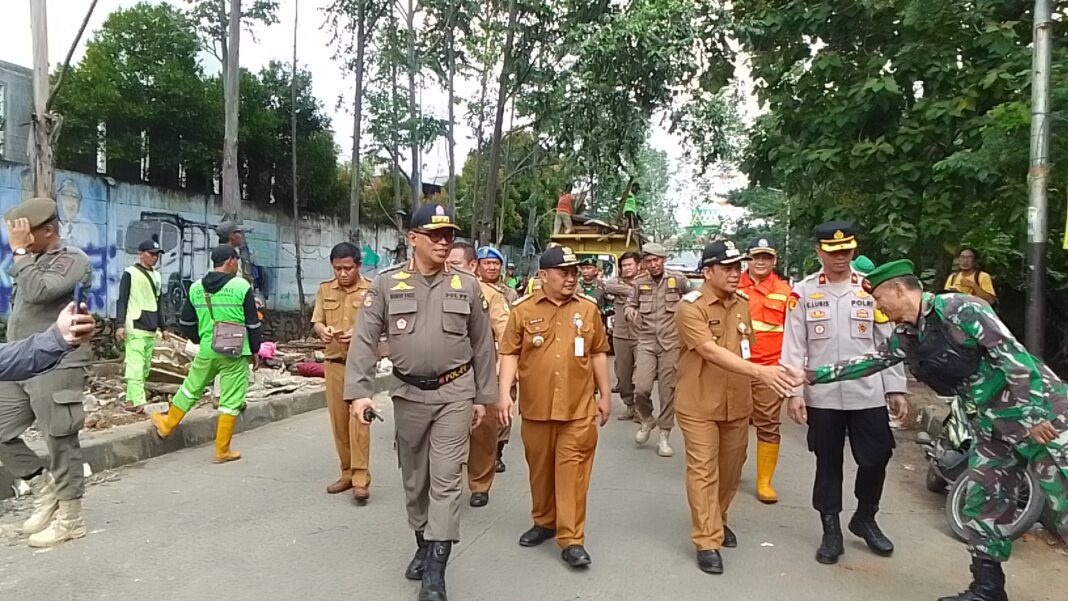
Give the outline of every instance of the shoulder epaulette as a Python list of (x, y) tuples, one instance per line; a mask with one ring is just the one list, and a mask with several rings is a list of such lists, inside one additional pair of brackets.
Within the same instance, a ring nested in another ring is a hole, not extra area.
[(694, 290), (689, 292), (682, 297), (683, 300), (689, 303), (694, 303), (703, 296), (702, 290)]
[(512, 304), (512, 306), (516, 306), (531, 298), (533, 296), (529, 294), (518, 298)]
[(739, 297), (745, 300), (749, 300), (749, 298), (750, 298), (748, 294), (740, 290), (737, 290), (735, 294)]
[(577, 293), (574, 295), (576, 298), (580, 298), (590, 302), (596, 305), (597, 304), (597, 300), (583, 293)]

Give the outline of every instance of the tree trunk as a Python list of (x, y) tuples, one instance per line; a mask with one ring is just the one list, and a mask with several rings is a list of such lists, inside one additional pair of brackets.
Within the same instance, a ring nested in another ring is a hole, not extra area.
[(419, 207), (422, 189), (420, 155), (419, 114), (419, 108), (417, 100), (416, 80), (419, 69), (416, 58), (416, 42), (414, 20), (416, 5), (415, 0), (408, 0), (407, 22), (408, 42), (408, 66), (410, 128), (409, 126), (412, 162), (412, 168), (410, 173), (411, 193), (411, 215), (415, 214)]
[(360, 238), (360, 223), (361, 163), (360, 156), (364, 86), (364, 58), (366, 42), (366, 0), (360, 0), (357, 9), (357, 30), (355, 75), (356, 79), (354, 105), (353, 143), (351, 165), (350, 190), (350, 240), (358, 245)]
[(299, 0), (294, 0), (293, 60), (291, 78), (291, 136), (292, 180), (291, 184), (292, 194), (292, 205), (294, 226), (295, 267), (300, 313), (302, 323), (306, 312), (306, 302), (303, 283), (303, 275), (301, 259), (301, 234), (298, 197), (297, 120), (297, 26), (299, 11)]
[(489, 66), (487, 65), (482, 71), (480, 86), (479, 113), (475, 129), (476, 146), (475, 151), (475, 161), (471, 188), (468, 193), (471, 205), (471, 227), (470, 236), (472, 240), (477, 239), (482, 210), (479, 203), (481, 198), (478, 192), (481, 175), (481, 165), (484, 147), (485, 104), (488, 91), (488, 80)]
[(227, 25), (229, 38), (227, 50), (227, 60), (224, 70), (224, 89), (225, 123), (222, 172), (222, 208), (225, 220), (238, 220), (241, 200), (238, 166), (238, 136), (240, 85), (239, 49), (241, 13), (241, 0), (230, 0), (230, 12)]
[(49, 72), (47, 26), (47, 12), (44, 0), (30, 0), (33, 53), (33, 85), (34, 111), (31, 118), (32, 138), (30, 145), (30, 159), (33, 171), (34, 197), (54, 198), (54, 168), (51, 138), (53, 122), (47, 107), (49, 92)]
[(485, 202), (483, 209), (483, 217), (478, 238), (481, 243), (489, 243), (494, 239), (493, 232), (495, 222), (494, 217), (500, 159), (500, 149), (502, 138), (503, 121), (508, 95), (508, 81), (513, 59), (512, 55), (513, 50), (515, 27), (518, 11), (518, 0), (509, 0), (509, 8), (508, 25), (500, 75), (498, 79), (498, 97), (493, 135), (491, 143)]
[(448, 187), (449, 205), (455, 214), (457, 202), (456, 191), (455, 118), (455, 75), (456, 71), (455, 60), (455, 6), (450, 4), (450, 13), (448, 21), (448, 79), (447, 83), (448, 99), (448, 141), (447, 156), (449, 173), (448, 174)]

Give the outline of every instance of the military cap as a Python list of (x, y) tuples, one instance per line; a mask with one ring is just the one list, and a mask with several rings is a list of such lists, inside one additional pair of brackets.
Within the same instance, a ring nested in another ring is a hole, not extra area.
[(668, 252), (662, 245), (655, 243), (647, 243), (642, 246), (642, 256), (652, 256), (664, 258), (668, 258)]
[(851, 262), (851, 266), (854, 271), (866, 276), (876, 267), (874, 262), (869, 258), (863, 255), (860, 255)]
[(914, 264), (909, 259), (901, 259), (885, 263), (867, 274), (865, 287), (869, 292), (875, 289), (882, 284), (895, 278), (914, 275)]
[(514, 262), (508, 262), (507, 264), (507, 268), (512, 269), (516, 268), (516, 266)]
[(162, 252), (160, 246), (157, 241), (151, 240), (145, 240), (140, 243), (138, 247), (138, 252), (147, 252), (151, 253), (158, 254)]
[(599, 266), (599, 260), (594, 256), (587, 256), (580, 260), (580, 265), (585, 266), (587, 265), (596, 267)]
[(411, 230), (434, 230), (448, 228), (456, 230), (460, 230), (460, 228), (455, 222), (452, 212), (443, 206), (435, 203), (436, 204), (426, 204), (422, 206), (416, 211), (411, 220), (410, 227)]
[(221, 239), (228, 239), (233, 233), (244, 232), (246, 231), (243, 225), (233, 222), (223, 222), (216, 227), (216, 232)]
[(27, 219), (31, 228), (36, 228), (51, 221), (57, 217), (57, 206), (54, 200), (47, 198), (36, 197), (28, 199), (6, 212), (5, 217), (5, 221), (13, 221), (22, 218)]
[(539, 269), (565, 268), (579, 265), (579, 261), (576, 255), (567, 246), (558, 246), (548, 249), (540, 256)]
[(477, 254), (477, 260), (491, 259), (495, 259), (504, 264), (504, 257), (498, 249), (490, 246), (483, 246), (478, 249)]
[(732, 241), (713, 241), (706, 245), (702, 252), (702, 266), (710, 266), (718, 264), (733, 264), (744, 260), (748, 257), (739, 251)]
[(750, 255), (762, 253), (766, 253), (774, 255), (777, 255), (777, 252), (769, 238), (763, 237), (751, 240), (748, 246), (748, 254)]
[(817, 226), (815, 230), (815, 234), (822, 250), (826, 252), (833, 252), (856, 249), (858, 245), (853, 224), (845, 221), (830, 221)]
[(238, 254), (236, 249), (229, 245), (219, 245), (214, 248), (211, 253), (211, 259), (213, 266), (217, 267), (220, 266), (229, 260), (238, 258)]

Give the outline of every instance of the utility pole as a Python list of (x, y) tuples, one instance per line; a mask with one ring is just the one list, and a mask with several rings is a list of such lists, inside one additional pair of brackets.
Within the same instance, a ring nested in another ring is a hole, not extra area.
[(366, 39), (367, 9), (367, 0), (359, 0), (357, 6), (356, 58), (354, 67), (356, 83), (354, 97), (354, 111), (353, 142), (350, 173), (350, 238), (353, 243), (360, 245), (360, 230), (361, 160), (362, 118), (364, 91), (364, 70)]
[(298, 200), (297, 125), (297, 53), (299, 0), (294, 0), (293, 51), (293, 56), (291, 76), (291, 127), (292, 205), (294, 226), (295, 269), (299, 302), (300, 316), (306, 316), (306, 301), (304, 291), (301, 258), (301, 233)]
[[(238, 169), (238, 141), (240, 85), (239, 49), (241, 21), (241, 0), (230, 0), (230, 10), (227, 20), (228, 40), (224, 66), (224, 103), (225, 117), (222, 172), (222, 207), (225, 220), (238, 220), (241, 200), (241, 192)], [(221, 9), (227, 0), (219, 0)]]
[(1033, 37), (1032, 96), (1030, 152), (1030, 165), (1028, 173), (1029, 200), (1028, 215), (1028, 260), (1026, 320), (1025, 341), (1030, 352), (1041, 357), (1044, 349), (1045, 317), (1045, 305), (1044, 286), (1046, 267), (1047, 237), (1047, 199), (1050, 165), (1049, 147), (1050, 143), (1050, 81), (1052, 42), (1051, 0), (1036, 0), (1034, 6)]
[(51, 139), (53, 120), (48, 108), (49, 92), (49, 72), (46, 0), (30, 0), (30, 13), (32, 33), (33, 59), (33, 87), (34, 111), (31, 119), (32, 139), (30, 146), (30, 158), (33, 171), (33, 181), (34, 197), (54, 198), (54, 166)]

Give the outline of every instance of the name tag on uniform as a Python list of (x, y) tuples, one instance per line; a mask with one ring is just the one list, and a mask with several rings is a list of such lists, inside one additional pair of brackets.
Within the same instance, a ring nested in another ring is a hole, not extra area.
[(576, 357), (582, 357), (585, 355), (584, 342), (584, 338), (577, 336), (574, 340), (574, 351)]
[(741, 349), (741, 357), (746, 360), (749, 360), (751, 357), (751, 352), (750, 343), (747, 338), (743, 338), (740, 345)]

